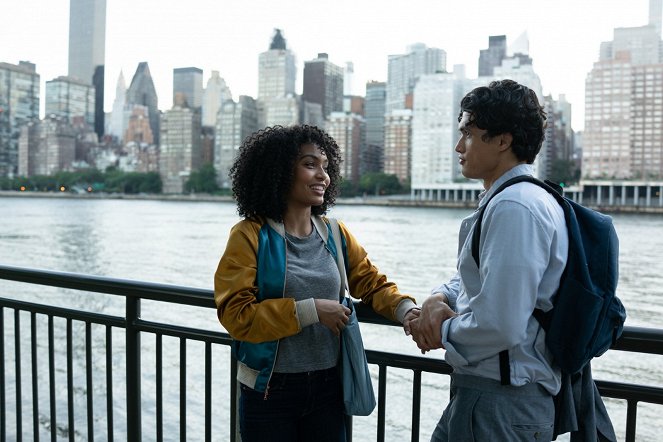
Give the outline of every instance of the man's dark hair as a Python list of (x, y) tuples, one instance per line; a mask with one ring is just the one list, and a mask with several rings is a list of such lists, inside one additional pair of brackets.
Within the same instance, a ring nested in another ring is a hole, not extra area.
[(486, 87), (477, 87), (470, 92), (461, 100), (458, 121), (462, 119), (463, 112), (468, 112), (470, 116), (469, 124), (474, 124), (478, 129), (486, 130), (485, 140), (509, 132), (513, 137), (512, 150), (519, 161), (525, 161), (530, 164), (534, 161), (541, 148), (544, 138), (546, 115), (533, 90), (512, 80), (506, 79), (499, 81), (493, 81)]
[(328, 160), (327, 172), (331, 181), (325, 191), (323, 203), (319, 206), (312, 206), (313, 215), (322, 215), (333, 205), (337, 196), (340, 173), (340, 150), (335, 140), (322, 130), (315, 126), (303, 125), (295, 125), (286, 127), (280, 126), (267, 127), (254, 133), (245, 139), (230, 170), (233, 194), (237, 202), (239, 215), (246, 218), (268, 217), (281, 222), (287, 207), (287, 199), (292, 186), (295, 166), (302, 144), (314, 143), (326, 156)]

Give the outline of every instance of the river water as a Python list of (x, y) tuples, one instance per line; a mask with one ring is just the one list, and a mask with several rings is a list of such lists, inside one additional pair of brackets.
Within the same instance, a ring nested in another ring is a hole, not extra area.
[[(233, 203), (47, 198), (0, 198), (0, 264), (212, 289), (214, 273), (232, 225), (239, 220)], [(460, 209), (338, 205), (329, 214), (343, 220), (367, 250), (373, 262), (400, 286), (400, 290), (423, 302), (432, 287), (449, 278), (454, 273), (459, 223), (469, 211)], [(613, 219), (621, 242), (619, 295), (628, 310), (627, 326), (660, 327), (663, 308), (663, 215), (615, 215)], [(0, 296), (34, 300), (119, 316), (124, 314), (123, 300), (104, 295), (83, 294), (64, 290), (0, 281)], [(662, 386), (661, 357), (611, 351), (593, 362), (594, 378)], [(390, 369), (387, 390), (387, 441), (410, 440), (411, 371)], [(167, 440), (179, 439), (179, 340), (164, 338), (165, 426)], [(188, 391), (187, 440), (203, 440), (202, 401), (202, 346), (190, 344), (187, 349), (187, 387)], [(214, 311), (143, 302), (143, 318), (220, 330)], [(449, 397), (447, 376), (423, 375), (421, 440), (427, 440)], [(104, 331), (93, 327), (95, 428), (100, 440), (105, 438)], [(143, 340), (143, 439), (154, 440), (154, 342), (146, 336)], [(419, 355), (415, 345), (398, 328), (362, 325), (366, 348)], [(74, 324), (74, 350), (83, 360), (75, 366), (76, 440), (86, 440), (85, 393), (83, 326)], [(658, 441), (663, 431), (662, 408), (641, 403), (638, 414), (638, 441)], [(123, 401), (125, 393), (120, 371), (114, 378), (115, 436), (119, 441), (126, 437)], [(227, 349), (215, 349), (214, 398), (222, 397), (228, 386)], [(24, 438), (32, 439), (30, 388), (26, 380), (30, 369), (29, 346), (22, 347), (24, 379)], [(227, 439), (228, 401), (213, 404), (215, 441)], [(626, 408), (624, 401), (605, 400), (620, 440), (624, 436)], [(354, 418), (355, 440), (375, 439), (376, 413), (366, 418)], [(49, 438), (48, 381), (39, 392), (41, 437)], [(13, 416), (14, 369), (12, 360), (5, 361), (8, 418)], [(5, 357), (13, 354), (14, 313), (5, 312)], [(66, 436), (66, 404), (57, 406), (58, 427), (63, 441)], [(56, 364), (56, 383), (66, 389), (65, 366)], [(113, 337), (116, 354), (123, 348), (123, 334), (115, 332)], [(38, 365), (39, 375), (48, 380), (45, 354)], [(123, 366), (123, 355), (117, 354), (113, 363), (115, 371)], [(29, 330), (29, 315), (21, 318), (21, 328)], [(11, 418), (8, 423), (8, 436), (16, 429)], [(46, 348), (43, 330), (38, 345)], [(443, 358), (442, 350), (427, 357)]]

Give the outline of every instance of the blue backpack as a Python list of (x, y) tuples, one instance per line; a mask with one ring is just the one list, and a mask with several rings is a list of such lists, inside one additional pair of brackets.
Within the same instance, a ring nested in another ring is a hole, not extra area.
[[(491, 199), (507, 187), (516, 183), (526, 181), (544, 188), (556, 199), (564, 211), (569, 240), (568, 258), (558, 291), (552, 300), (553, 308), (547, 312), (537, 309), (532, 313), (546, 332), (546, 345), (553, 355), (554, 363), (565, 373), (574, 374), (580, 371), (593, 357), (600, 356), (612, 346), (621, 335), (626, 315), (625, 308), (615, 294), (618, 281), (618, 239), (611, 217), (585, 207), (563, 196), (561, 187), (548, 181), (543, 182), (529, 175), (523, 175), (508, 180), (496, 190)], [(489, 202), (482, 207), (474, 228), (471, 251), (475, 261), (479, 267), (479, 243), (483, 213)], [(501, 384), (509, 385), (509, 377), (508, 350), (500, 352)]]

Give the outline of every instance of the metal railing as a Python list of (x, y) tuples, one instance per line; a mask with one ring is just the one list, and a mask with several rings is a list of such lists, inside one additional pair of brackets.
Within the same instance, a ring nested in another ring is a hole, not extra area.
[[(114, 388), (113, 365), (114, 351), (113, 330), (124, 329), (126, 403), (119, 406), (126, 414), (126, 435), (128, 440), (142, 441), (141, 338), (148, 334), (155, 335), (155, 433), (157, 442), (164, 440), (164, 395), (163, 337), (179, 338), (179, 422), (180, 440), (187, 440), (187, 341), (204, 343), (204, 437), (207, 442), (213, 438), (212, 411), (212, 348), (217, 345), (230, 346), (233, 340), (225, 333), (141, 319), (141, 300), (148, 300), (197, 307), (214, 308), (213, 293), (208, 290), (76, 274), (4, 266), (0, 266), (0, 279), (25, 283), (120, 296), (125, 298), (125, 317), (34, 303), (8, 298), (0, 293), (0, 440), (7, 440), (7, 405), (6, 361), (14, 364), (15, 437), (18, 442), (23, 438), (23, 377), (21, 311), (30, 314), (30, 363), (33, 439), (38, 441), (41, 425), (49, 428), (52, 442), (64, 435), (72, 442), (77, 435), (74, 404), (73, 323), (85, 324), (85, 388), (87, 441), (104, 434), (107, 440), (114, 440), (116, 430)], [(377, 441), (385, 440), (387, 370), (392, 367), (413, 371), (412, 390), (411, 440), (419, 441), (421, 411), (422, 373), (451, 374), (451, 369), (445, 362), (435, 359), (367, 349), (368, 362), (378, 366)], [(635, 441), (638, 403), (663, 404), (663, 389), (658, 387), (597, 380), (597, 386), (604, 397), (623, 399), (627, 401), (626, 441)], [(106, 415), (104, 429), (98, 428), (94, 419), (92, 325), (104, 327)], [(663, 330), (627, 327), (614, 349), (632, 352), (663, 355)], [(57, 390), (55, 360), (62, 350), (56, 347), (54, 339), (56, 321), (65, 320), (66, 348), (66, 399)], [(227, 382), (230, 400), (227, 440), (238, 441), (237, 420), (237, 403), (236, 362), (228, 356), (230, 375)], [(14, 355), (7, 355), (5, 344), (5, 310), (13, 311)], [(386, 325), (395, 325), (358, 303), (357, 314), (362, 322)], [(48, 383), (49, 419), (39, 418), (39, 384)], [(47, 319), (47, 355), (40, 355), (38, 326), (41, 315)], [(64, 403), (67, 407), (66, 425), (58, 424), (56, 409)], [(39, 362), (45, 356), (49, 362), (47, 379), (40, 375)]]

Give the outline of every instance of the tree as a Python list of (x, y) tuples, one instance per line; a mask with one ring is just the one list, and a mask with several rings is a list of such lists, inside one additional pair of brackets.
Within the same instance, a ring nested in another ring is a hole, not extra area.
[(339, 196), (348, 198), (353, 197), (357, 195), (357, 188), (351, 180), (341, 179), (339, 183)]
[(206, 163), (197, 171), (192, 172), (189, 178), (185, 184), (185, 192), (208, 193), (216, 193), (219, 189), (216, 178), (216, 171), (212, 163)]
[(396, 175), (377, 172), (378, 173), (369, 173), (362, 176), (359, 187), (361, 191), (367, 194), (377, 195), (390, 195), (400, 193), (403, 191), (403, 187), (400, 183)]
[(570, 160), (555, 159), (551, 165), (551, 173), (549, 179), (554, 182), (566, 185), (577, 182), (581, 174), (574, 161)]

